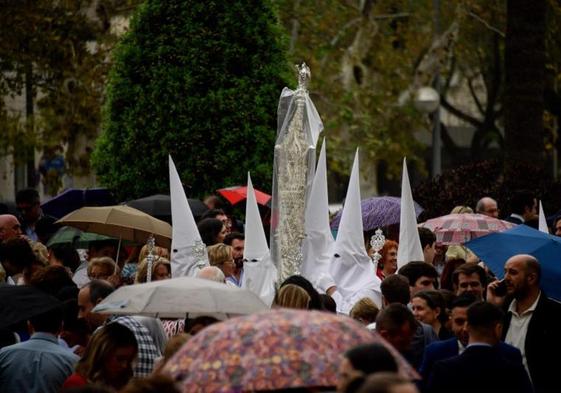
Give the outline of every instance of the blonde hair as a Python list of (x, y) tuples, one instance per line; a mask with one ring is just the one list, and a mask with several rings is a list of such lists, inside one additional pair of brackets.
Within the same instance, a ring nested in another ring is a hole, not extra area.
[(99, 258), (94, 258), (88, 262), (87, 273), (90, 277), (93, 267), (97, 266), (101, 267), (109, 272), (108, 275), (109, 276), (119, 273), (119, 269), (117, 265), (113, 259), (109, 257), (97, 257)]
[(456, 214), (469, 213), (473, 213), (473, 211), (470, 207), (466, 206), (458, 205), (460, 206), (457, 206), (452, 209), (451, 214)]
[(43, 263), (44, 267), (49, 265), (49, 252), (46, 246), (39, 242), (30, 241), (30, 244), (33, 251), (35, 255), (37, 260), (42, 263)]
[(373, 301), (369, 298), (363, 298), (358, 301), (355, 304), (352, 308), (349, 314), (350, 317), (360, 322), (368, 324), (376, 321), (376, 318), (379, 312), (379, 309)]
[[(153, 250), (154, 255), (165, 258), (165, 259), (170, 260), (170, 254), (168, 249), (163, 247), (155, 246)], [(141, 262), (147, 257), (149, 253), (148, 246), (146, 243), (141, 249), (138, 256), (138, 261)]]
[(191, 337), (191, 335), (186, 333), (181, 333), (171, 337), (168, 341), (165, 347), (163, 356), (166, 363)]
[(232, 258), (232, 247), (228, 245), (220, 243), (207, 247), (209, 263), (212, 266), (217, 266), (219, 267)]
[(276, 306), (281, 307), (299, 309), (308, 309), (311, 298), (305, 290), (299, 286), (292, 284), (287, 284), (281, 287), (275, 298), (274, 303)]
[[(143, 283), (147, 282), (148, 261), (145, 257), (141, 262), (138, 267), (135, 279), (135, 283)], [(155, 256), (152, 266), (152, 277), (156, 270), (160, 265), (165, 265), (171, 275), (171, 265), (169, 260), (163, 257)]]

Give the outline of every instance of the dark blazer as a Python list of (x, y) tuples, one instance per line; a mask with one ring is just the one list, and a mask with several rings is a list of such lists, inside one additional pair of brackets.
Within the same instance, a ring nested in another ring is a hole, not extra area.
[(504, 217), (504, 221), (510, 222), (516, 224), (522, 224), (525, 222), (517, 217), (513, 217), (512, 215), (505, 218)]
[(483, 346), (478, 345), (468, 347), (461, 355), (437, 362), (429, 379), (427, 391), (433, 393), (493, 392), (526, 393), (533, 392), (532, 386), (521, 360), (516, 362), (509, 358), (504, 356), (498, 346)]
[[(425, 384), (427, 383), (433, 368), (436, 362), (458, 356), (459, 352), (458, 342), (456, 337), (443, 341), (436, 342), (429, 345), (425, 350), (425, 355), (420, 369), (420, 373)], [(503, 342), (499, 342), (497, 347), (504, 357), (511, 359), (514, 362), (522, 362), (521, 352), (516, 348)]]
[[(525, 354), (531, 379), (536, 393), (551, 392), (551, 387), (555, 386), (559, 387), (559, 355), (561, 352), (561, 334), (558, 332), (561, 327), (561, 303), (555, 301), (547, 297), (543, 290), (540, 299), (529, 323), (528, 329), (525, 342)], [(507, 334), (512, 316), (510, 312), (506, 313), (503, 331), (503, 340)]]

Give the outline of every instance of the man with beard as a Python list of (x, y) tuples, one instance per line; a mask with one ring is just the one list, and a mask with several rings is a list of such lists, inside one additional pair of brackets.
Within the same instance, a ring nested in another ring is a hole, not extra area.
[(232, 253), (236, 267), (233, 276), (228, 276), (225, 280), (232, 283), (239, 287), (241, 286), (242, 279), (243, 275), (243, 260), (244, 250), (245, 238), (244, 234), (237, 232), (232, 232), (226, 236), (223, 243), (232, 247)]
[(521, 351), (524, 364), (528, 372), (536, 393), (551, 391), (551, 387), (558, 385), (557, 371), (557, 357), (561, 350), (561, 341), (558, 330), (561, 325), (561, 304), (547, 297), (546, 293), (540, 289), (541, 267), (537, 259), (531, 255), (519, 254), (508, 259), (505, 264), (505, 272), (504, 281), (507, 291), (506, 296), (500, 296), (496, 290), (500, 282), (496, 281), (488, 285), (487, 301), (499, 305), (508, 306), (504, 321), (503, 338), (505, 342), (514, 346)]

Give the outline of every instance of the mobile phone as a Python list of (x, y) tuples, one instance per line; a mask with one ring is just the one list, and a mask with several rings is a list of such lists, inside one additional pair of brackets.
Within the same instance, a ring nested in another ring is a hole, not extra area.
[(505, 296), (507, 293), (507, 288), (505, 280), (504, 279), (499, 282), (499, 284), (495, 287), (494, 291), (495, 295), (500, 296)]

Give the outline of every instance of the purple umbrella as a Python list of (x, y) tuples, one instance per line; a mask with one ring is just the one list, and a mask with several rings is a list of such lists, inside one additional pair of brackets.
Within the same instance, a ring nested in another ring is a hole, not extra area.
[[(374, 229), (387, 226), (394, 224), (398, 224), (400, 221), (400, 197), (395, 197), (385, 196), (383, 197), (372, 197), (361, 201), (361, 207), (364, 231), (374, 230)], [(342, 210), (340, 210), (331, 222), (331, 229), (338, 229), (342, 214)], [(415, 209), (417, 218), (423, 210), (423, 208), (415, 202)]]

